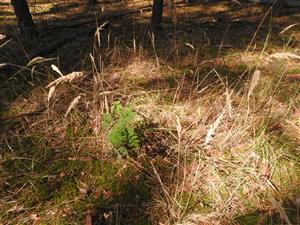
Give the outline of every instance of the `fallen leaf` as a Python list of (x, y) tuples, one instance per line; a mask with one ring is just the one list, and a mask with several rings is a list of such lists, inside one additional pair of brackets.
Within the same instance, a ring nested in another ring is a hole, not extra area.
[(286, 77), (287, 79), (292, 80), (300, 80), (300, 74), (287, 74)]
[(86, 184), (82, 182), (80, 183), (79, 192), (82, 194), (87, 194), (88, 192), (88, 188), (87, 184)]
[(58, 73), (62, 78), (63, 76), (63, 75), (59, 69), (56, 65), (52, 64), (51, 67), (54, 71)]
[(261, 76), (261, 74), (260, 70), (256, 70), (253, 75), (251, 81), (248, 93), (247, 95), (248, 99), (249, 99), (253, 92), (253, 91), (258, 84), (259, 80)]
[(103, 191), (103, 195), (104, 199), (108, 200), (109, 199), (112, 197), (112, 193), (109, 191), (104, 189)]
[(261, 172), (262, 176), (266, 177), (267, 178), (271, 177), (270, 176), (270, 169), (268, 164), (267, 164), (263, 165), (263, 167), (261, 168)]
[(112, 215), (113, 215), (112, 211), (108, 211), (110, 212), (105, 212), (103, 215), (104, 219), (109, 220), (107, 219), (112, 219)]
[(6, 35), (0, 34), (0, 40), (7, 38), (6, 37)]
[(300, 196), (299, 196), (294, 200), (294, 204), (296, 205), (296, 207), (300, 208)]
[(64, 172), (60, 172), (59, 177), (62, 178), (66, 175), (65, 174)]
[(86, 213), (84, 221), (84, 225), (92, 225), (92, 216), (89, 212), (87, 213)]
[(25, 207), (16, 205), (14, 206), (7, 211), (8, 212), (19, 212), (24, 210), (24, 208)]
[(205, 147), (205, 152), (208, 156), (213, 157), (218, 157), (222, 154), (219, 153), (221, 152), (219, 151), (211, 145), (209, 145)]
[(34, 213), (33, 212), (30, 216), (31, 219), (35, 221), (38, 221), (39, 219), (38, 215)]

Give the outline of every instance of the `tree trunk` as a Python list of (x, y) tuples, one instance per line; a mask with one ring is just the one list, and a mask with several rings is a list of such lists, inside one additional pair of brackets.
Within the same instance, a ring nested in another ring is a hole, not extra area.
[(97, 1), (95, 0), (88, 0), (88, 5), (91, 6), (95, 6), (97, 3)]
[(178, 23), (177, 22), (176, 8), (174, 2), (174, 0), (167, 0), (167, 7), (169, 14), (171, 17), (174, 24)]
[(20, 31), (20, 33), (24, 38), (28, 40), (33, 38), (33, 37), (37, 35), (37, 31), (31, 15), (29, 9), (28, 5), (26, 0), (11, 0), (11, 4), (13, 5), (14, 10), (17, 20), (17, 24)]
[(278, 16), (282, 16), (283, 14), (283, 9), (285, 4), (285, 0), (278, 0), (274, 3), (273, 8), (273, 14), (276, 18)]
[(175, 0), (167, 0), (167, 5), (168, 9), (170, 9), (171, 10), (175, 8), (174, 1)]
[(154, 30), (158, 28), (160, 28), (162, 21), (163, 5), (163, 0), (153, 0), (152, 13), (151, 25)]

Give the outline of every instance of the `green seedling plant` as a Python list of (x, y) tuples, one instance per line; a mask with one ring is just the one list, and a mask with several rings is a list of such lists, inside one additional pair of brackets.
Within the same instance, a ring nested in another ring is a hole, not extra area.
[(122, 157), (129, 155), (129, 151), (136, 149), (140, 147), (140, 143), (139, 138), (135, 130), (138, 122), (138, 117), (136, 112), (134, 112), (132, 108), (123, 106), (119, 101), (116, 101), (112, 104), (110, 113), (104, 113), (102, 117), (102, 122), (104, 130), (108, 132), (107, 137), (108, 141), (113, 147), (117, 154)]

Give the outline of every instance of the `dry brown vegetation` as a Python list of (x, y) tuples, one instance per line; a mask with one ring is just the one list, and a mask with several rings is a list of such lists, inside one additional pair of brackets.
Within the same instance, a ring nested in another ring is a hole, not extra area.
[[(42, 32), (40, 38), (29, 43), (19, 38), (15, 30), (13, 14), (6, 0), (0, 2), (1, 33), (8, 37), (0, 41), (0, 107), (0, 224), (92, 224), (153, 224), (163, 225), (238, 224), (300, 224), (299, 165), (300, 143), (300, 94), (299, 9), (285, 8), (283, 17), (273, 18), (271, 7), (241, 2), (209, 2), (190, 5), (183, 3), (177, 3), (177, 22), (165, 15), (164, 29), (155, 35), (149, 31), (148, 22), (151, 13), (147, 11), (111, 18), (116, 12), (124, 12), (150, 4), (146, 2), (99, 3), (94, 9), (87, 9), (84, 1), (32, 1), (33, 16)], [(107, 15), (106, 19), (96, 20), (102, 8)], [(107, 21), (111, 22), (109, 28), (99, 29)]]

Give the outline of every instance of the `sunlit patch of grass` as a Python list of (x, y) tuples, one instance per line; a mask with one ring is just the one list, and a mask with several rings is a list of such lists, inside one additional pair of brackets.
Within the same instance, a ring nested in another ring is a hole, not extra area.
[(52, 3), (46, 3), (42, 2), (44, 3), (39, 3), (31, 4), (30, 6), (30, 10), (33, 14), (36, 13), (46, 12), (51, 10), (51, 9), (55, 8), (55, 5)]
[[(280, 68), (281, 64), (269, 71), (263, 70), (265, 75), (259, 82), (251, 99), (243, 99), (243, 95), (247, 94), (247, 90), (239, 91), (239, 88), (248, 88), (243, 86), (249, 84), (247, 76), (244, 85), (236, 86), (230, 100), (226, 100), (226, 82), (217, 94), (217, 99), (212, 98), (210, 109), (206, 114), (197, 114), (199, 107), (203, 110), (210, 105), (204, 103), (209, 100), (202, 96), (196, 102), (198, 96), (194, 94), (189, 98), (190, 104), (179, 101), (172, 105), (152, 99), (144, 106), (142, 112), (151, 117), (168, 128), (177, 141), (172, 149), (177, 153), (181, 153), (177, 160), (176, 168), (182, 168), (180, 178), (174, 183), (165, 182), (162, 186), (166, 192), (165, 201), (169, 203), (159, 202), (157, 206), (170, 211), (171, 216), (160, 215), (162, 221), (169, 223), (175, 220), (179, 224), (184, 224), (192, 221), (196, 224), (201, 221), (212, 223), (215, 219), (219, 221), (221, 216), (226, 214), (227, 219), (232, 218), (239, 214), (246, 214), (254, 209), (255, 213), (251, 216), (243, 219), (248, 220), (250, 224), (265, 217), (263, 211), (273, 207), (267, 204), (263, 204), (264, 200), (269, 201), (267, 194), (270, 190), (277, 198), (284, 199), (290, 191), (294, 192), (298, 183), (297, 174), (298, 168), (295, 149), (297, 145), (291, 138), (289, 133), (282, 133), (280, 126), (276, 125), (281, 119), (288, 115), (280, 107), (288, 109), (290, 101), (282, 102), (279, 109), (276, 101), (283, 93), (279, 85), (286, 70)], [(198, 125), (204, 122), (210, 124), (217, 120), (216, 115), (226, 108), (226, 104), (232, 104), (230, 110), (233, 115), (222, 117), (223, 122), (219, 123), (218, 134), (214, 135), (215, 142), (206, 150), (201, 146), (200, 137), (205, 137), (205, 125)], [(222, 83), (222, 76), (235, 72), (230, 67), (216, 67), (217, 77)], [(244, 69), (249, 70), (247, 65), (241, 63), (241, 70), (236, 72), (237, 76), (242, 75)], [(211, 96), (215, 88), (210, 86), (204, 96)], [(275, 102), (270, 104), (270, 97), (266, 97), (271, 95)], [(196, 201), (199, 208), (193, 206)], [(278, 190), (280, 196), (276, 195)], [(179, 86), (180, 82), (174, 85)], [(177, 110), (182, 106), (182, 110)], [(287, 175), (287, 170), (291, 170)]]

